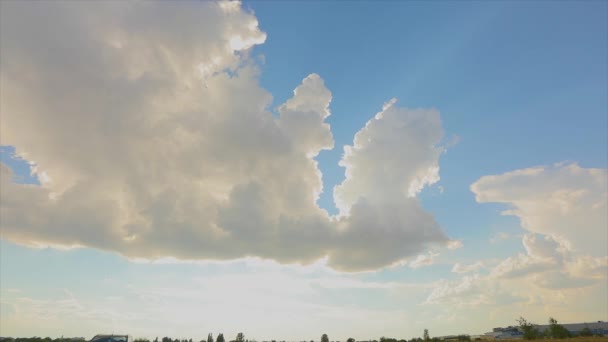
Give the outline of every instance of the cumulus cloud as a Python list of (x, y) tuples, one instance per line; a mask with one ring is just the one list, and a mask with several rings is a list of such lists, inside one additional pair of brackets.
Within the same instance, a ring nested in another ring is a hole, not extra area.
[(346, 179), (333, 190), (336, 204), (342, 214), (348, 213), (354, 204), (365, 194), (365, 199), (377, 203), (413, 198), (426, 185), (436, 183), (439, 179), (438, 159), (443, 150), (439, 144), (443, 135), (439, 113), (435, 110), (398, 108), (395, 98), (384, 105), (383, 109), (356, 134), (353, 146), (344, 146), (344, 154), (340, 163), (346, 170)]
[[(346, 179), (333, 189), (336, 206), (340, 209), (339, 231), (348, 237), (342, 238), (339, 249), (348, 259), (343, 258), (339, 255), (333, 255), (329, 263), (342, 268), (348, 268), (355, 258), (357, 264), (367, 264), (367, 267), (372, 268), (399, 260), (398, 254), (414, 255), (423, 251), (423, 246), (430, 243), (446, 245), (449, 241), (432, 216), (421, 208), (419, 201), (415, 196), (425, 185), (432, 184), (439, 180), (438, 158), (444, 149), (439, 145), (443, 134), (439, 114), (436, 110), (400, 108), (396, 106), (396, 99), (392, 99), (355, 135), (353, 146), (344, 146), (344, 154), (339, 164), (345, 168)], [(347, 249), (354, 253), (344, 253)]]
[(534, 257), (526, 254), (520, 253), (515, 256), (509, 257), (501, 262), (491, 270), (491, 274), (496, 277), (507, 277), (509, 278), (520, 277), (557, 268), (559, 260), (553, 259), (543, 259)]
[(334, 143), (329, 124), (331, 94), (318, 74), (310, 74), (297, 86), (292, 97), (278, 107), (278, 117), (267, 110), (273, 97), (258, 84), (259, 70), (250, 55), (252, 47), (266, 40), (253, 13), (244, 10), (238, 2), (183, 2), (87, 3), (55, 1), (51, 2), (2, 2), (0, 26), (0, 95), (3, 144), (16, 146), (17, 154), (34, 164), (41, 186), (12, 183), (12, 171), (2, 166), (2, 237), (25, 245), (86, 246), (118, 252), (131, 258), (230, 259), (252, 256), (286, 262), (308, 263), (327, 256), (329, 267), (351, 271), (374, 269), (423, 253), (429, 244), (445, 244), (449, 241), (431, 215), (423, 210), (416, 196), (425, 186), (439, 181), (442, 128), (437, 110), (399, 108), (392, 100), (356, 135), (352, 146), (347, 146), (341, 163), (346, 169), (346, 180), (334, 190), (341, 216), (333, 219), (315, 203), (322, 190), (321, 173), (314, 158), (321, 150), (333, 148)]
[(484, 176), (470, 186), (479, 203), (494, 202), (507, 204), (511, 208), (503, 212), (504, 215), (512, 215), (518, 217), (523, 228), (531, 232), (549, 235), (562, 240), (573, 250), (597, 256), (608, 256), (608, 232), (606, 228), (608, 224), (608, 169), (583, 168), (575, 164), (557, 164), (549, 167), (537, 167), (517, 170), (498, 175)]
[(501, 175), (485, 176), (481, 178), (471, 186), (478, 202), (498, 202), (507, 204), (512, 208), (502, 213), (506, 215), (515, 215), (520, 219), (522, 228), (530, 231), (521, 238), (525, 252), (505, 259), (491, 270), (491, 276), (501, 278), (530, 277), (538, 286), (551, 289), (584, 287), (606, 278), (607, 246), (608, 237), (607, 229), (607, 170), (582, 168), (576, 164), (556, 164), (549, 167), (538, 167), (512, 171)]

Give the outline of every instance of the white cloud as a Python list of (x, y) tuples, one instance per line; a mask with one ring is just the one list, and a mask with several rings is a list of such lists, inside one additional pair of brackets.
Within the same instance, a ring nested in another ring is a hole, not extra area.
[(528, 275), (532, 273), (536, 273), (554, 269), (557, 267), (555, 260), (545, 260), (531, 257), (528, 255), (521, 253), (513, 257), (510, 257), (504, 260), (495, 267), (492, 270), (491, 274), (496, 277), (520, 277)]
[(505, 203), (512, 208), (504, 211), (503, 215), (513, 215), (518, 217), (523, 228), (531, 232), (549, 235), (561, 240), (574, 250), (597, 256), (608, 256), (608, 228), (608, 215), (608, 170), (604, 169), (582, 168), (576, 164), (558, 164), (548, 167), (539, 167), (517, 170), (500, 175), (484, 176), (471, 185), (471, 190), (475, 193), (477, 201), (481, 203), (490, 202)]
[(435, 110), (398, 108), (394, 98), (384, 105), (383, 109), (356, 134), (353, 146), (345, 146), (343, 157), (339, 164), (346, 168), (346, 179), (334, 189), (335, 201), (342, 214), (347, 213), (352, 206), (365, 195), (366, 200), (376, 203), (395, 200), (407, 197), (412, 198), (425, 186), (439, 181), (438, 160), (443, 148), (439, 146), (443, 133), (439, 113)]
[[(485, 176), (481, 178), (471, 186), (478, 202), (496, 202), (508, 204), (511, 208), (502, 214), (518, 216), (522, 227), (529, 232), (521, 238), (525, 251), (502, 261), (491, 270), (490, 277), (496, 279), (524, 278), (533, 283), (539, 288), (547, 290), (572, 289), (584, 288), (605, 280), (608, 274), (607, 230), (607, 170), (582, 168), (575, 164), (556, 164), (550, 167), (538, 167), (512, 171), (501, 175)], [(509, 237), (505, 234), (496, 236), (492, 241)], [(550, 292), (540, 292), (539, 296), (547, 296)]]
[(313, 156), (335, 144), (326, 120), (332, 95), (319, 75), (311, 74), (296, 88), (292, 97), (279, 107), (279, 118), (267, 110), (272, 96), (258, 85), (259, 70), (250, 55), (250, 48), (266, 41), (253, 14), (242, 9), (239, 3), (197, 2), (95, 2), (54, 1), (50, 2), (2, 2), (0, 26), (0, 95), (3, 144), (16, 146), (18, 155), (35, 163), (37, 172), (43, 186), (12, 184), (10, 170), (2, 167), (2, 237), (24, 245), (85, 246), (118, 252), (131, 258), (215, 259), (222, 260), (254, 256), (286, 263), (310, 263), (328, 255), (327, 265), (337, 269), (352, 271), (375, 269), (423, 253), (429, 244), (445, 244), (448, 240), (431, 215), (423, 210), (415, 196), (424, 186), (438, 182), (442, 131), (439, 114), (436, 110), (398, 108), (392, 100), (355, 137), (353, 146), (346, 147), (342, 162), (348, 178), (334, 190), (342, 216), (333, 219), (315, 203), (322, 190), (321, 173)]
[(579, 277), (600, 278), (606, 278), (608, 274), (608, 256), (600, 257), (580, 256), (575, 259), (566, 261), (565, 265), (568, 272), (574, 276)]
[(432, 290), (425, 302), (427, 304), (434, 304), (447, 303), (455, 304), (459, 306), (464, 305), (478, 305), (484, 303), (486, 297), (481, 289), (481, 283), (479, 275), (464, 276), (461, 280), (452, 281), (440, 280)]
[(426, 266), (430, 266), (430, 265), (434, 264), (435, 260), (439, 254), (437, 253), (429, 252), (428, 254), (424, 254), (418, 255), (418, 257), (410, 262), (409, 265), (410, 267), (415, 269)]
[[(423, 251), (423, 246), (430, 244), (447, 244), (448, 240), (432, 216), (423, 210), (415, 196), (423, 186), (434, 183), (439, 180), (438, 169), (438, 159), (443, 149), (439, 145), (443, 132), (438, 112), (434, 110), (399, 108), (394, 98), (383, 106), (383, 110), (375, 115), (355, 136), (353, 146), (344, 146), (344, 155), (340, 162), (341, 166), (345, 167), (346, 179), (339, 185), (334, 188), (334, 198), (337, 206), (340, 210), (339, 230), (344, 237), (339, 250), (347, 259), (339, 255), (331, 255), (330, 264), (342, 268), (348, 269), (355, 265), (364, 265), (368, 268), (374, 268), (401, 260), (406, 255), (418, 254)], [(350, 249), (350, 254), (343, 252)]]
[(452, 240), (447, 243), (447, 248), (452, 250), (457, 249), (459, 249), (463, 247), (464, 245), (462, 241), (463, 240)]

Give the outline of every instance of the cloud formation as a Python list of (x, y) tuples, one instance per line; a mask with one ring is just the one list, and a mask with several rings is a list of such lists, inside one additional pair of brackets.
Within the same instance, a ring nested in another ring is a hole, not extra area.
[(273, 97), (258, 84), (259, 73), (250, 49), (266, 40), (253, 13), (243, 10), (238, 2), (185, 2), (87, 3), (54, 1), (38, 3), (2, 2), (1, 21), (0, 95), (3, 144), (15, 146), (19, 155), (32, 162), (41, 186), (13, 184), (10, 169), (1, 167), (2, 237), (26, 245), (85, 246), (114, 251), (133, 258), (230, 259), (253, 256), (287, 262), (307, 263), (328, 256), (328, 265), (340, 270), (357, 271), (383, 267), (424, 252), (429, 244), (448, 244), (448, 239), (430, 214), (424, 211), (416, 197), (423, 187), (439, 180), (440, 143), (443, 132), (439, 114), (436, 110), (399, 108), (393, 99), (356, 134), (353, 145), (346, 147), (341, 163), (346, 169), (346, 180), (334, 190), (340, 217), (331, 217), (315, 203), (322, 190), (322, 175), (313, 157), (335, 145), (327, 119), (332, 95), (319, 75), (310, 74), (296, 87), (293, 97), (278, 107), (278, 117), (268, 110)]
[(608, 170), (602, 169), (583, 168), (575, 164), (560, 163), (547, 167), (536, 167), (512, 171), (500, 175), (484, 176), (470, 186), (478, 202), (495, 202), (508, 204), (510, 209), (503, 212), (503, 215), (513, 215), (519, 217), (522, 227), (529, 232), (523, 236), (522, 241), (525, 252), (506, 258), (491, 269), (489, 277), (495, 279), (527, 278), (541, 288), (548, 289), (583, 288), (605, 281), (608, 268), (607, 233), (608, 191)]
[(503, 215), (512, 215), (518, 217), (523, 228), (531, 232), (551, 236), (567, 245), (570, 249), (583, 253), (598, 256), (608, 255), (608, 232), (606, 228), (608, 224), (608, 169), (583, 168), (573, 162), (572, 164), (558, 164), (546, 167), (537, 167), (517, 170), (498, 175), (484, 176), (471, 185), (471, 189), (479, 203), (493, 202), (506, 204), (511, 208), (503, 212)]

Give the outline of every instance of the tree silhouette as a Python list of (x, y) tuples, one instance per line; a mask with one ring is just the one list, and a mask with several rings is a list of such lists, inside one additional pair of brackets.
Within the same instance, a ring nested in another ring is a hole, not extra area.
[(212, 333), (209, 333), (207, 338), (207, 342), (214, 342), (213, 338)]
[(328, 338), (327, 334), (323, 334), (321, 338), (321, 342), (329, 342), (329, 338)]
[(354, 338), (350, 337), (352, 338), (348, 338), (347, 341), (348, 342), (356, 342)]
[(217, 342), (225, 342), (225, 341), (224, 337), (222, 333), (218, 334), (216, 341)]
[(424, 341), (429, 341), (430, 339), (428, 329), (424, 329), (423, 336)]
[(240, 331), (237, 335), (236, 340), (238, 342), (244, 342), (244, 334), (241, 332)]

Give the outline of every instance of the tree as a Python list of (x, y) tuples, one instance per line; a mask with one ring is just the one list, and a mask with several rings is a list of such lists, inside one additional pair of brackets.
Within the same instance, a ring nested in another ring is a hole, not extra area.
[(529, 322), (525, 319), (525, 318), (521, 317), (516, 321), (519, 323), (520, 330), (524, 333), (523, 334), (524, 339), (531, 340), (538, 338), (540, 334), (538, 330), (535, 326), (535, 325)]
[(546, 332), (549, 337), (561, 339), (571, 337), (571, 335), (569, 331), (564, 327), (562, 325), (558, 324), (557, 320), (551, 317), (549, 319), (549, 327)]
[(584, 336), (586, 337), (593, 336), (593, 332), (591, 330), (588, 326), (586, 326), (579, 332), (579, 336)]
[(217, 342), (225, 342), (225, 341), (224, 337), (222, 333), (218, 334), (216, 341)]
[(327, 334), (323, 334), (321, 338), (321, 342), (329, 342), (329, 338), (328, 338)]
[(424, 329), (423, 337), (424, 341), (429, 341), (430, 339), (428, 329)]
[(348, 338), (347, 341), (348, 342), (356, 342), (354, 338), (350, 337), (352, 338)]
[(244, 342), (244, 334), (241, 332), (240, 331), (237, 335), (236, 340), (236, 342)]

